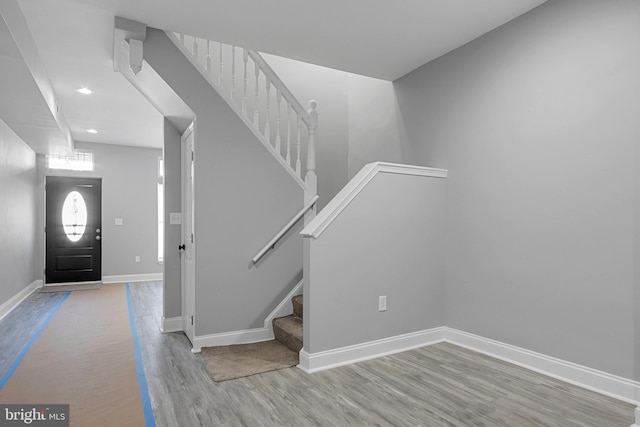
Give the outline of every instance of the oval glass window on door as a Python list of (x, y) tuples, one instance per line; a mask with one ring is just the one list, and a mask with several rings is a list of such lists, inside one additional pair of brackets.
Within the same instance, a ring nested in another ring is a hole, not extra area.
[(80, 240), (84, 234), (87, 223), (87, 209), (85, 201), (82, 195), (77, 191), (71, 191), (66, 197), (62, 209), (62, 221), (64, 231), (68, 239), (72, 242), (76, 242)]

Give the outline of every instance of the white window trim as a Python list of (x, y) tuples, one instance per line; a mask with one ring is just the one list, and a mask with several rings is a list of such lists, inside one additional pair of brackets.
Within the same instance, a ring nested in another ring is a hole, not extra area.
[[(95, 172), (95, 153), (91, 150), (76, 150), (72, 156), (68, 156), (52, 154), (45, 154), (45, 169), (53, 171), (66, 171), (76, 173)], [(81, 155), (89, 155), (91, 159), (90, 168), (81, 168), (73, 167), (73, 163), (79, 163), (78, 157)], [(66, 162), (66, 168), (64, 163), (53, 167), (51, 165), (52, 159), (57, 159), (62, 162)]]

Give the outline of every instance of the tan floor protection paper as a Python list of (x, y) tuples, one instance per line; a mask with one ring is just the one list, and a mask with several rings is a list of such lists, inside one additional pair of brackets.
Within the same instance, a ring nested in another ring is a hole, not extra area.
[(101, 289), (72, 292), (34, 344), (0, 394), (0, 402), (22, 404), (70, 404), (70, 426), (144, 426), (145, 423), (136, 370), (134, 345), (129, 320), (125, 284), (104, 285)]

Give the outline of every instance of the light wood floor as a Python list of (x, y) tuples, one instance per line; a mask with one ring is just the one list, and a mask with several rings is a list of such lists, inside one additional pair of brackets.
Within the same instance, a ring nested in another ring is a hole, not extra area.
[[(201, 356), (190, 354), (187, 338), (181, 333), (163, 334), (159, 333), (162, 290), (160, 282), (134, 283), (131, 290), (146, 376), (157, 426), (512, 426), (558, 426), (629, 427), (633, 422), (634, 406), (532, 372), (522, 368), (449, 344), (444, 343), (314, 374), (306, 374), (297, 368), (293, 368), (221, 383), (214, 383), (207, 374)], [(6, 317), (0, 324), (0, 332), (16, 330), (15, 324), (24, 324), (28, 310), (21, 310), (18, 315)], [(0, 355), (16, 351), (9, 332), (0, 336)], [(0, 377), (5, 372), (0, 362)], [(41, 294), (38, 304), (43, 306)]]

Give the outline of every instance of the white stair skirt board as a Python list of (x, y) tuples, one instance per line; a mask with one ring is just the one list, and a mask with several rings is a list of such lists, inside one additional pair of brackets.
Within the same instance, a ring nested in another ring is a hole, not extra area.
[(293, 296), (301, 294), (303, 285), (302, 279), (283, 299), (269, 315), (265, 318), (263, 327), (251, 329), (226, 332), (222, 333), (194, 337), (193, 347), (192, 352), (200, 352), (202, 347), (208, 347), (237, 344), (245, 344), (273, 340), (274, 338), (273, 326), (272, 322), (274, 318), (286, 316), (293, 313), (293, 307), (291, 301)]
[(640, 382), (635, 381), (594, 369), (501, 342), (489, 339), (454, 329), (446, 328), (445, 341), (483, 353), (488, 355), (558, 379), (620, 400), (635, 404), (640, 404), (637, 399), (640, 394)]
[[(431, 329), (326, 351), (310, 354), (304, 348), (300, 353), (300, 363), (298, 367), (306, 372), (311, 373), (430, 345), (442, 342), (449, 342), (534, 371), (620, 400), (639, 405), (638, 396), (640, 396), (640, 382), (632, 380), (521, 348), (447, 327)], [(636, 411), (636, 422), (632, 427), (640, 427), (640, 406)]]
[(163, 333), (167, 333), (183, 331), (182, 324), (182, 318), (180, 317), (165, 318), (164, 315), (161, 319), (161, 324), (160, 331)]
[(267, 317), (264, 322), (264, 328), (269, 329), (271, 338), (269, 339), (274, 339), (273, 326), (273, 319), (286, 316), (293, 314), (293, 308), (292, 299), (294, 296), (302, 294), (303, 284), (303, 280), (300, 280), (296, 286), (289, 292), (279, 304)]
[(0, 306), (0, 321), (6, 316), (30, 295), (38, 289), (43, 286), (43, 280), (36, 280), (27, 286), (12, 297)]
[(163, 280), (163, 273), (149, 273), (145, 274), (137, 274), (123, 275), (103, 276), (102, 280), (103, 284), (123, 283), (130, 282), (155, 281), (159, 281)]
[(445, 331), (445, 327), (440, 327), (432, 329), (410, 333), (369, 342), (311, 354), (303, 348), (300, 353), (300, 364), (297, 366), (304, 371), (310, 373), (316, 372), (366, 360), (393, 354), (437, 343), (444, 341)]

